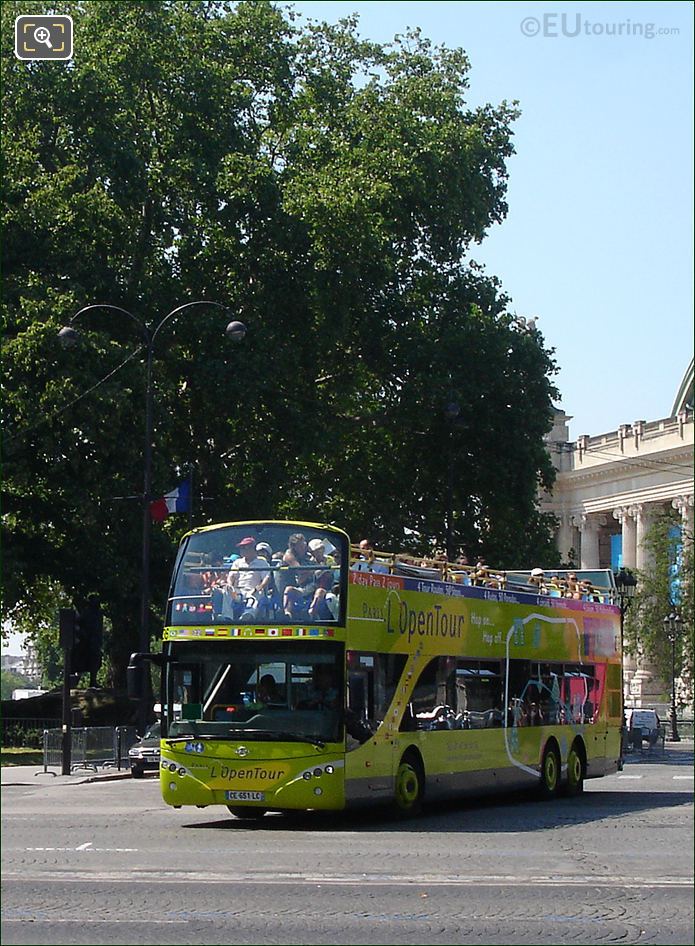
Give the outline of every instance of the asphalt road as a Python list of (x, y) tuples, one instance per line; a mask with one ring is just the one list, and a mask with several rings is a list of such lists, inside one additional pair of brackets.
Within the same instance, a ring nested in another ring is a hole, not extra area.
[(621, 774), (588, 783), (583, 797), (544, 803), (528, 798), (493, 798), (474, 803), (438, 806), (412, 822), (392, 822), (381, 810), (346, 815), (285, 817), (277, 814), (251, 824), (236, 820), (222, 808), (171, 810), (161, 803), (157, 781), (149, 779), (76, 784), (33, 778), (34, 784), (2, 785), (2, 944), (26, 944), (345, 944), (669, 944), (693, 944), (693, 743), (667, 748), (665, 756), (635, 756)]

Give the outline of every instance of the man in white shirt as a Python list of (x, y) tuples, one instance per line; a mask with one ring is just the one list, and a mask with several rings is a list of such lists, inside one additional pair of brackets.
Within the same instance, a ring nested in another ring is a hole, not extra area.
[(362, 539), (359, 544), (361, 552), (360, 559), (351, 566), (351, 570), (388, 574), (389, 570), (387, 565), (376, 560), (373, 546), (370, 540), (366, 539)]
[[(245, 609), (242, 619), (249, 610), (257, 607), (260, 597), (268, 585), (271, 579), (271, 573), (267, 560), (258, 556), (256, 550), (256, 539), (250, 536), (242, 539), (238, 546), (241, 556), (233, 562), (227, 578), (227, 590), (233, 602), (238, 605), (240, 602)], [(253, 619), (253, 614), (248, 614), (249, 618)]]

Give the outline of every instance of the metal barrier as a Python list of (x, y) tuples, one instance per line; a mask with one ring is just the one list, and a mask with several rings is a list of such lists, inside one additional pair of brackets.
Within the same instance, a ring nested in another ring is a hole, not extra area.
[(135, 726), (122, 726), (114, 728), (114, 763), (119, 771), (122, 767), (129, 768), (129, 760), (128, 751), (138, 738)]
[[(128, 768), (128, 751), (137, 739), (136, 729), (130, 725), (120, 727), (92, 727), (71, 729), (71, 774), (76, 771), (86, 769), (97, 771), (99, 767), (115, 767), (120, 771), (123, 767)], [(59, 774), (48, 770), (55, 767), (62, 771), (62, 749), (63, 729), (53, 728), (43, 730), (43, 773), (34, 774)]]
[(62, 729), (43, 729), (43, 773), (35, 773), (35, 775), (42, 774), (58, 775), (56, 772), (49, 772), (49, 767), (55, 766), (61, 769), (62, 763)]

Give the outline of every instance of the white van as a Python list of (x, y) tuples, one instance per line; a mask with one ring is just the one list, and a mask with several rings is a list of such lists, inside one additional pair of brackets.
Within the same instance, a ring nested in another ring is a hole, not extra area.
[(651, 746), (655, 745), (658, 740), (663, 738), (663, 730), (659, 716), (654, 709), (635, 709), (627, 712), (628, 744), (640, 749), (644, 740)]

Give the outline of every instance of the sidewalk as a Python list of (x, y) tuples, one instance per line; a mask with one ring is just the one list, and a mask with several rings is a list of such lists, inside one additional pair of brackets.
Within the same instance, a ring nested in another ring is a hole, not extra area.
[[(60, 769), (53, 768), (44, 773), (43, 766), (4, 766), (0, 768), (0, 787), (21, 785), (34, 787), (50, 785), (74, 785), (105, 781), (131, 779), (129, 767), (123, 767), (120, 771), (116, 768), (102, 767), (95, 771), (91, 769), (80, 769), (69, 775), (60, 775)], [(145, 777), (151, 777), (159, 774), (156, 770), (151, 773), (145, 773)]]
[[(74, 785), (91, 783), (99, 781), (111, 781), (131, 778), (130, 770), (124, 767), (119, 771), (115, 768), (103, 767), (95, 771), (88, 769), (81, 769), (68, 776), (60, 775), (60, 770), (54, 769), (44, 773), (43, 766), (4, 766), (0, 768), (0, 787), (9, 786), (17, 786)], [(685, 737), (678, 743), (666, 741), (663, 752), (661, 747), (629, 752), (624, 759), (625, 764), (646, 763), (688, 765), (692, 764), (694, 743), (692, 738)], [(158, 777), (158, 770), (144, 772), (144, 778)]]

